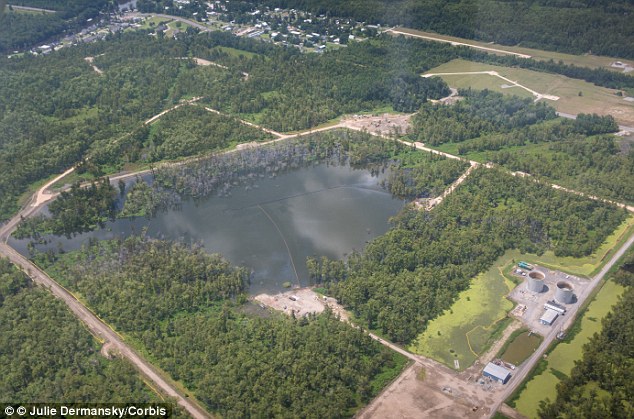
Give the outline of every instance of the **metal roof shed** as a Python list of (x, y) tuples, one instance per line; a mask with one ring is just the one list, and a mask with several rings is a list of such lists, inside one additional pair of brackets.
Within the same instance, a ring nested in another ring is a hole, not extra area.
[(544, 324), (545, 325), (552, 325), (552, 324), (558, 316), (559, 314), (558, 312), (549, 308), (547, 308), (543, 314), (540, 319), (540, 323)]
[(483, 370), (483, 374), (485, 377), (489, 377), (503, 384), (507, 382), (511, 375), (510, 371), (503, 367), (497, 365), (493, 363), (489, 362)]

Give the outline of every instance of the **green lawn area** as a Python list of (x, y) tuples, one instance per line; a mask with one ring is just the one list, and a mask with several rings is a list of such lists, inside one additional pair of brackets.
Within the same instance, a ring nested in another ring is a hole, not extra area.
[[(400, 28), (395, 28), (401, 31), (419, 35), (431, 36), (445, 40), (461, 42), (466, 44), (498, 49), (523, 54), (529, 55), (536, 60), (547, 61), (551, 59), (557, 62), (562, 61), (566, 64), (594, 68), (602, 68), (617, 72), (621, 72), (622, 70), (611, 67), (612, 62), (619, 60), (629, 62), (631, 60), (624, 60), (617, 58), (605, 56), (599, 56), (587, 54), (577, 55), (519, 47), (515, 46), (509, 46), (492, 43), (480, 42), (472, 40), (433, 33), (420, 31), (407, 28)], [(505, 54), (496, 54), (500, 56)]]
[(168, 23), (172, 21), (172, 19), (168, 19), (154, 16), (155, 17), (149, 17), (144, 19), (139, 29), (147, 29), (154, 28), (158, 27), (161, 23)]
[(229, 47), (219, 46), (217, 46), (213, 48), (215, 49), (224, 52), (232, 56), (237, 57), (243, 56), (247, 58), (252, 58), (257, 56), (260, 55), (249, 51), (242, 50)]
[[(610, 114), (614, 116), (617, 121), (625, 125), (634, 125), (634, 103), (626, 101), (616, 95), (617, 90), (600, 87), (584, 81), (570, 78), (560, 75), (552, 74), (517, 68), (512, 68), (468, 61), (460, 59), (456, 59), (428, 71), (428, 73), (491, 71), (496, 71), (502, 76), (506, 77), (540, 93), (558, 96), (559, 100), (545, 100), (548, 104), (561, 112), (572, 114), (585, 113)], [(497, 77), (486, 74), (475, 74), (477, 75), (441, 76), (452, 87), (482, 89), (486, 88), (510, 95), (517, 95), (525, 97), (532, 97), (528, 91), (516, 87), (501, 88), (509, 83)]]
[[(498, 153), (498, 151), (482, 151), (480, 152), (476, 151), (463, 154), (462, 155), (458, 154), (458, 149), (460, 144), (465, 145), (469, 144), (469, 142), (477, 140), (477, 138), (458, 143), (446, 143), (435, 147), (431, 147), (450, 154), (459, 155), (467, 159), (477, 161), (481, 163), (486, 163), (491, 161), (494, 154)], [(553, 155), (556, 153), (549, 150), (550, 145), (546, 143), (541, 144), (528, 144), (524, 146), (519, 146), (505, 147), (504, 150), (513, 153), (522, 153), (522, 155), (528, 155), (546, 152)]]
[(458, 360), (460, 364), (459, 370), (467, 369), (488, 347), (497, 330), (507, 325), (497, 322), (506, 319), (506, 313), (513, 308), (513, 303), (505, 298), (514, 285), (511, 281), (502, 275), (502, 268), (509, 263), (510, 258), (505, 254), (487, 271), (474, 278), (469, 289), (462, 292), (449, 311), (429, 323), (426, 331), (419, 335), (408, 349), (416, 353), (431, 357), (454, 369), (454, 360)]
[(169, 37), (173, 36), (175, 32), (179, 31), (184, 32), (189, 28), (193, 27), (192, 26), (186, 23), (179, 21), (173, 21), (167, 24), (168, 29), (167, 29), (165, 34)]
[(601, 328), (601, 321), (607, 314), (623, 292), (625, 288), (613, 282), (607, 281), (591, 303), (581, 319), (581, 325), (579, 331), (570, 342), (559, 343), (552, 352), (550, 352), (546, 361), (547, 367), (545, 371), (531, 379), (514, 403), (517, 410), (524, 415), (530, 418), (536, 418), (539, 402), (547, 397), (552, 400), (556, 394), (556, 386), (559, 381), (556, 375), (561, 373), (569, 375), (574, 365), (575, 360), (581, 359), (583, 346), (595, 332), (599, 332)]

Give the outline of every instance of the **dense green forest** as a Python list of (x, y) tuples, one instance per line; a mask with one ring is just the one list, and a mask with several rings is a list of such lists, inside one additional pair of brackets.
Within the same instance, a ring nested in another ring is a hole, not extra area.
[(572, 373), (558, 384), (556, 398), (553, 402), (541, 403), (539, 415), (542, 419), (556, 418), (588, 417), (595, 418), (634, 418), (634, 407), (631, 402), (634, 398), (634, 290), (632, 286), (634, 282), (634, 253), (630, 253), (620, 268), (614, 275), (614, 279), (628, 287), (621, 299), (603, 320), (601, 332), (594, 335), (584, 347), (582, 360), (577, 361)]
[[(242, 124), (237, 124), (234, 118), (215, 114), (210, 112), (199, 106), (180, 107), (167, 114), (147, 129), (147, 139), (143, 141), (142, 146), (138, 153), (148, 153), (144, 156), (140, 156), (141, 159), (149, 161), (158, 161), (220, 150), (242, 143), (272, 139), (272, 135), (253, 127)], [(133, 153), (131, 160), (138, 160)]]
[(463, 156), (496, 163), (515, 171), (521, 171), (578, 190), (629, 203), (634, 202), (634, 194), (630, 185), (634, 182), (634, 151), (622, 150), (618, 145), (618, 137), (607, 134), (618, 131), (618, 126), (612, 117), (580, 114), (576, 120), (554, 119), (554, 110), (542, 104), (535, 105), (529, 100), (503, 96), (497, 93), (485, 91), (479, 92), (467, 90), (461, 92), (465, 99), (450, 107), (425, 104), (413, 119), (411, 138), (426, 143), (437, 146), (445, 144), (456, 147), (451, 151)]
[(49, 217), (39, 216), (23, 220), (14, 235), (19, 238), (31, 236), (35, 237), (41, 234), (70, 235), (92, 230), (98, 226), (103, 226), (106, 221), (114, 219), (116, 214), (117, 193), (107, 177), (93, 183), (86, 187), (81, 187), (80, 183), (76, 183), (67, 191), (63, 192), (47, 206), (51, 216)]
[[(100, 11), (104, 10), (110, 2), (106, 0), (85, 0), (65, 1), (43, 0), (11, 0), (10, 5), (33, 7), (56, 11), (55, 13), (41, 12), (30, 12), (26, 13), (15, 11), (9, 5), (4, 14), (0, 13), (0, 52), (4, 53), (16, 50), (23, 50), (29, 48), (35, 44), (48, 41), (55, 36), (59, 36), (66, 31), (76, 30), (87, 25), (87, 20), (98, 16)], [(0, 8), (4, 6), (4, 2), (0, 2)]]
[(90, 334), (70, 312), (64, 303), (53, 297), (48, 291), (35, 287), (29, 279), (4, 259), (0, 259), (0, 349), (0, 403), (13, 403), (17, 401), (40, 402), (106, 402), (110, 403), (125, 402), (156, 402), (161, 400), (143, 382), (130, 364), (120, 359), (107, 360), (99, 354), (99, 345)]
[(324, 0), (264, 0), (251, 2), (272, 7), (292, 8), (345, 17), (353, 17), (358, 20), (390, 25), (399, 25), (467, 38), (509, 45), (516, 45), (581, 54), (591, 52), (595, 54), (634, 58), (634, 46), (631, 41), (634, 36), (634, 27), (630, 24), (634, 10), (633, 2), (626, 0), (582, 0), (578, 1), (542, 0), (460, 0), (453, 1), (437, 0), (358, 0), (352, 1)]
[(490, 133), (500, 133), (523, 127), (547, 120), (555, 118), (556, 114), (554, 109), (543, 102), (534, 103), (532, 99), (521, 99), (515, 96), (505, 96), (499, 93), (488, 91), (461, 90), (459, 94), (466, 100), (461, 100), (452, 106), (446, 106), (435, 104), (425, 104), (414, 117), (411, 138), (433, 146), (451, 142), (456, 143)]
[[(321, 55), (300, 53), (293, 48), (284, 48), (226, 33), (184, 34), (179, 40), (147, 36), (145, 31), (112, 35), (107, 41), (67, 48), (44, 57), (0, 58), (0, 165), (14, 168), (0, 179), (0, 219), (5, 219), (17, 211), (19, 198), (30, 184), (81, 162), (80, 168), (96, 176), (121, 170), (125, 164), (162, 158), (174, 158), (240, 142), (245, 127), (233, 126), (229, 120), (201, 114), (195, 107), (178, 110), (184, 121), (173, 134), (186, 139), (192, 147), (174, 147), (174, 141), (157, 134), (158, 145), (149, 140), (153, 130), (143, 126), (143, 121), (182, 100), (201, 95), (207, 105), (280, 131), (306, 129), (344, 114), (386, 108), (414, 112), (429, 98), (438, 98), (448, 93), (443, 81), (418, 77), (420, 73), (457, 57), (495, 62), (506, 59), (437, 43), (386, 36), (350, 45), (346, 48)], [(208, 136), (214, 130), (206, 122), (238, 137), (219, 142)], [(225, 65), (228, 70), (213, 66), (202, 67), (182, 57), (200, 57)], [(218, 47), (230, 47), (254, 54), (241, 57), (229, 54)], [(85, 62), (85, 57), (95, 57), (93, 63), (105, 73), (99, 75)], [(587, 70), (599, 80), (628, 84), (623, 81), (605, 79), (594, 70)]]
[(362, 331), (342, 322), (331, 313), (296, 319), (263, 311), (258, 314), (250, 314), (229, 301), (228, 297), (237, 297), (237, 302), (245, 302), (243, 291), (248, 275), (244, 269), (232, 267), (220, 257), (208, 255), (198, 248), (170, 242), (156, 241), (141, 237), (132, 237), (122, 241), (92, 242), (79, 251), (56, 256), (44, 253), (39, 259), (57, 279), (85, 298), (89, 306), (120, 331), (129, 335), (149, 353), (149, 358), (181, 382), (213, 411), (228, 417), (347, 417), (377, 394), (386, 383), (400, 372), (405, 360), (372, 340)]
[(468, 287), (470, 279), (487, 268), (507, 249), (516, 248), (524, 252), (541, 253), (549, 249), (562, 256), (581, 256), (591, 254), (626, 217), (626, 211), (577, 196), (557, 191), (529, 180), (510, 176), (500, 171), (482, 168), (475, 170), (467, 180), (431, 212), (407, 209), (393, 219), (394, 225), (389, 232), (369, 243), (363, 253), (351, 256), (346, 263), (324, 259), (308, 261), (312, 279), (325, 284), (330, 292), (371, 328), (379, 330), (391, 339), (401, 342), (408, 342), (425, 328), (427, 322), (437, 316), (450, 306), (458, 292)]
[[(204, 96), (208, 105), (280, 130), (305, 129), (343, 114), (376, 109), (389, 105), (397, 109), (414, 111), (428, 98), (438, 98), (448, 93), (447, 86), (442, 81), (419, 78), (417, 74), (450, 59), (447, 46), (389, 39), (369, 42), (318, 57), (221, 33), (194, 35), (178, 40), (148, 37), (144, 32), (114, 35), (109, 41), (69, 48), (44, 57), (0, 58), (0, 165), (14, 168), (0, 179), (0, 218), (5, 218), (17, 210), (17, 199), (30, 184), (84, 160), (83, 168), (96, 175), (114, 172), (126, 163), (191, 154), (208, 146), (215, 148), (225, 146), (212, 139), (199, 141), (215, 128), (206, 126), (207, 120), (224, 133), (230, 132), (238, 137), (230, 139), (228, 144), (239, 142), (245, 131), (224, 119), (202, 114), (190, 106), (176, 115), (184, 115), (194, 132), (181, 125), (179, 135), (188, 137), (194, 148), (176, 149), (169, 139), (156, 137), (163, 144), (153, 146), (143, 121), (185, 98)], [(256, 53), (255, 58), (236, 58), (219, 52), (217, 46), (228, 46)], [(188, 56), (211, 59), (231, 67), (228, 71), (214, 66), (197, 66), (190, 60), (176, 59)], [(105, 73), (97, 74), (83, 59), (89, 56), (95, 57), (94, 63)], [(402, 58), (397, 51), (412, 51), (398, 68), (393, 63)], [(241, 72), (250, 73), (246, 80)]]

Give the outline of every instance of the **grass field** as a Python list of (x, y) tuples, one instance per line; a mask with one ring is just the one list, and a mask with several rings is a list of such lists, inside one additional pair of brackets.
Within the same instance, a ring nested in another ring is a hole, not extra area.
[(529, 263), (537, 264), (568, 273), (576, 275), (590, 277), (599, 271), (604, 262), (608, 260), (614, 252), (630, 235), (634, 233), (634, 217), (630, 216), (611, 234), (597, 251), (591, 255), (582, 258), (564, 257), (556, 257), (552, 251), (548, 251), (539, 256), (534, 254), (523, 254), (516, 250), (508, 251), (505, 256), (510, 257), (516, 260), (523, 260)]
[(495, 333), (500, 325), (498, 321), (506, 318), (506, 313), (513, 308), (513, 303), (505, 298), (514, 285), (511, 281), (503, 276), (500, 268), (508, 263), (509, 258), (505, 254), (487, 271), (474, 278), (469, 289), (462, 292), (449, 311), (429, 323), (427, 330), (418, 337), (409, 348), (412, 352), (431, 357), (454, 369), (454, 360), (458, 360), (460, 364), (460, 370), (467, 368), (487, 349), (491, 342), (491, 338)]
[[(428, 71), (428, 73), (443, 73), (483, 71), (496, 71), (501, 75), (540, 93), (558, 96), (560, 99), (556, 101), (546, 100), (546, 102), (560, 112), (571, 114), (586, 113), (611, 114), (619, 123), (630, 126), (634, 126), (634, 102), (627, 102), (621, 97), (616, 96), (616, 90), (600, 87), (584, 81), (570, 78), (564, 76), (523, 69), (498, 66), (456, 59)], [(517, 87), (505, 88), (500, 87), (508, 83), (497, 77), (485, 74), (457, 75), (441, 76), (451, 87), (462, 88), (488, 89), (510, 95), (518, 95), (524, 97), (532, 97), (529, 92)]]
[(148, 29), (153, 28), (153, 29), (161, 25), (162, 24), (166, 24), (173, 21), (171, 19), (160, 17), (152, 16), (154, 17), (149, 17), (145, 18), (141, 24), (141, 27), (138, 29)]
[(599, 332), (601, 328), (601, 320), (607, 314), (623, 292), (625, 288), (611, 281), (607, 281), (591, 303), (581, 319), (581, 326), (579, 331), (570, 342), (563, 342), (557, 345), (553, 351), (548, 355), (546, 370), (529, 381), (515, 402), (515, 408), (524, 415), (530, 418), (536, 418), (539, 402), (547, 397), (552, 400), (556, 394), (556, 386), (559, 381), (557, 377), (561, 373), (569, 375), (574, 365), (574, 361), (581, 358), (583, 346), (595, 332)]
[(415, 30), (407, 28), (399, 28), (396, 30), (416, 35), (420, 35), (434, 37), (446, 40), (489, 48), (493, 48), (531, 56), (535, 60), (547, 61), (551, 59), (557, 62), (562, 61), (567, 64), (592, 68), (603, 68), (618, 72), (622, 70), (611, 67), (612, 63), (617, 60), (631, 63), (631, 61), (613, 57), (590, 55), (586, 54), (582, 55), (576, 55), (513, 46), (507, 46), (498, 44), (475, 41), (466, 39)]
[(173, 21), (167, 24), (168, 29), (165, 31), (165, 35), (169, 37), (171, 37), (176, 33), (180, 31), (181, 32), (185, 32), (187, 29), (192, 27), (192, 26), (186, 23), (179, 21)]
[(260, 55), (249, 51), (242, 50), (229, 47), (219, 46), (217, 46), (213, 48), (215, 49), (224, 52), (231, 56), (238, 57), (243, 56), (247, 58), (252, 58), (257, 56)]

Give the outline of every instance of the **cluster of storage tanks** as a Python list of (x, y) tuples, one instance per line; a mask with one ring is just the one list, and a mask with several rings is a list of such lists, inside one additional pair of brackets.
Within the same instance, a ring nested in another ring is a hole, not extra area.
[[(567, 304), (571, 304), (574, 300), (574, 289), (571, 283), (564, 281), (560, 281), (556, 283), (555, 296), (555, 300), (560, 303)], [(533, 270), (528, 273), (527, 287), (529, 291), (536, 293), (544, 292), (546, 287), (544, 281), (545, 277), (543, 273), (538, 271)]]

